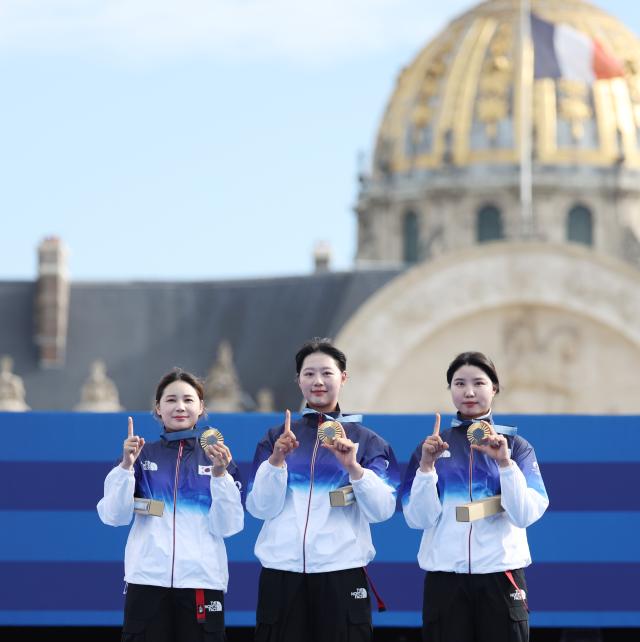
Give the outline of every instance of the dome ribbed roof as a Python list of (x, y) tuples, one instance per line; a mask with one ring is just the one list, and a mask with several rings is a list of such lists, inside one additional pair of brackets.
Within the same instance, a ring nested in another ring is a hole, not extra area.
[[(516, 0), (489, 0), (460, 16), (422, 49), (410, 65), (400, 73), (379, 130), (374, 159), (374, 176), (400, 175), (416, 170), (437, 170), (444, 167), (463, 167), (476, 164), (515, 165), (519, 163), (521, 89), (528, 76), (522, 73), (520, 37), (520, 3)], [(529, 79), (532, 107), (531, 120), (534, 163), (542, 165), (587, 165), (599, 167), (623, 165), (629, 168), (640, 168), (640, 41), (618, 20), (582, 0), (531, 0), (531, 8), (541, 19), (557, 24), (566, 24), (596, 39), (624, 64), (625, 76), (589, 84), (561, 79)]]

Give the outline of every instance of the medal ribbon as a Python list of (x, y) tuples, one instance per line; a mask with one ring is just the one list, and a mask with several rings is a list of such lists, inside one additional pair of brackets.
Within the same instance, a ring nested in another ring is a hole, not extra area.
[(451, 422), (451, 427), (460, 427), (467, 428), (475, 422), (484, 421), (491, 424), (496, 433), (508, 436), (514, 436), (517, 432), (517, 426), (498, 425), (493, 423), (490, 413), (489, 414), (469, 420), (461, 420), (457, 418), (453, 418)]
[(203, 432), (207, 428), (194, 428), (178, 431), (163, 431), (160, 436), (164, 441), (170, 442), (182, 440), (187, 439), (199, 439)]
[(333, 421), (337, 421), (341, 423), (361, 423), (363, 418), (362, 414), (346, 415), (346, 416), (339, 413), (337, 417), (334, 417), (329, 414), (321, 412), (311, 408), (306, 407), (302, 411), (301, 415), (303, 416), (313, 414), (315, 414), (325, 418), (326, 420)]

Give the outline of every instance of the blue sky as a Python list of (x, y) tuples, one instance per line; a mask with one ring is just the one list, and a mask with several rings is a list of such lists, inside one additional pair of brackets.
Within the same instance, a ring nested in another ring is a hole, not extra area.
[[(45, 235), (59, 235), (68, 247), (71, 280), (176, 279), (220, 279), (309, 273), (316, 241), (331, 243), (334, 269), (350, 269), (356, 244), (355, 204), (359, 154), (370, 156), (381, 116), (399, 70), (455, 16), (477, 3), (463, 0), (306, 0), (0, 0), (0, 76), (3, 80), (3, 117), (0, 127), (1, 208), (4, 234), (0, 254), (0, 280), (33, 280), (36, 269), (36, 246)], [(640, 35), (640, 5), (623, 0), (607, 0), (606, 10)]]

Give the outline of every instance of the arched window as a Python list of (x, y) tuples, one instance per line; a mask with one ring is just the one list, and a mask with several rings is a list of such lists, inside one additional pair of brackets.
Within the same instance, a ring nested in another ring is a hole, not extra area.
[(403, 259), (405, 263), (410, 264), (417, 263), (419, 259), (419, 227), (417, 214), (412, 211), (408, 211), (404, 214), (403, 225)]
[(567, 240), (571, 242), (581, 243), (589, 246), (593, 245), (593, 218), (591, 210), (584, 206), (580, 205), (575, 205), (569, 212), (567, 222)]
[(501, 214), (499, 209), (492, 205), (485, 205), (478, 211), (477, 218), (477, 241), (480, 243), (503, 239), (504, 237)]

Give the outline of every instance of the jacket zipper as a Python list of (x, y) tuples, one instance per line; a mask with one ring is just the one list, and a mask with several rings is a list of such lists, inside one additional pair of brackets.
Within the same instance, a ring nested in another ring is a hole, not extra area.
[(176, 520), (177, 498), (177, 491), (178, 487), (180, 466), (184, 441), (180, 439), (176, 465), (174, 482), (173, 503), (173, 540), (172, 557), (171, 580), (171, 587), (173, 587), (174, 577), (175, 558), (176, 538)]
[[(470, 448), (469, 459), (469, 501), (473, 501), (472, 487), (473, 471), (473, 449)], [(473, 525), (471, 521), (469, 526), (468, 543), (468, 573), (471, 574), (471, 540)]]
[[(302, 550), (303, 556), (303, 573), (306, 573), (306, 536), (310, 513), (310, 508), (314, 482), (315, 462), (320, 441), (318, 435), (316, 435), (316, 439), (310, 465), (310, 481), (308, 503), (304, 529), (303, 534)], [(319, 414), (318, 421), (318, 426), (320, 425), (322, 416)]]

